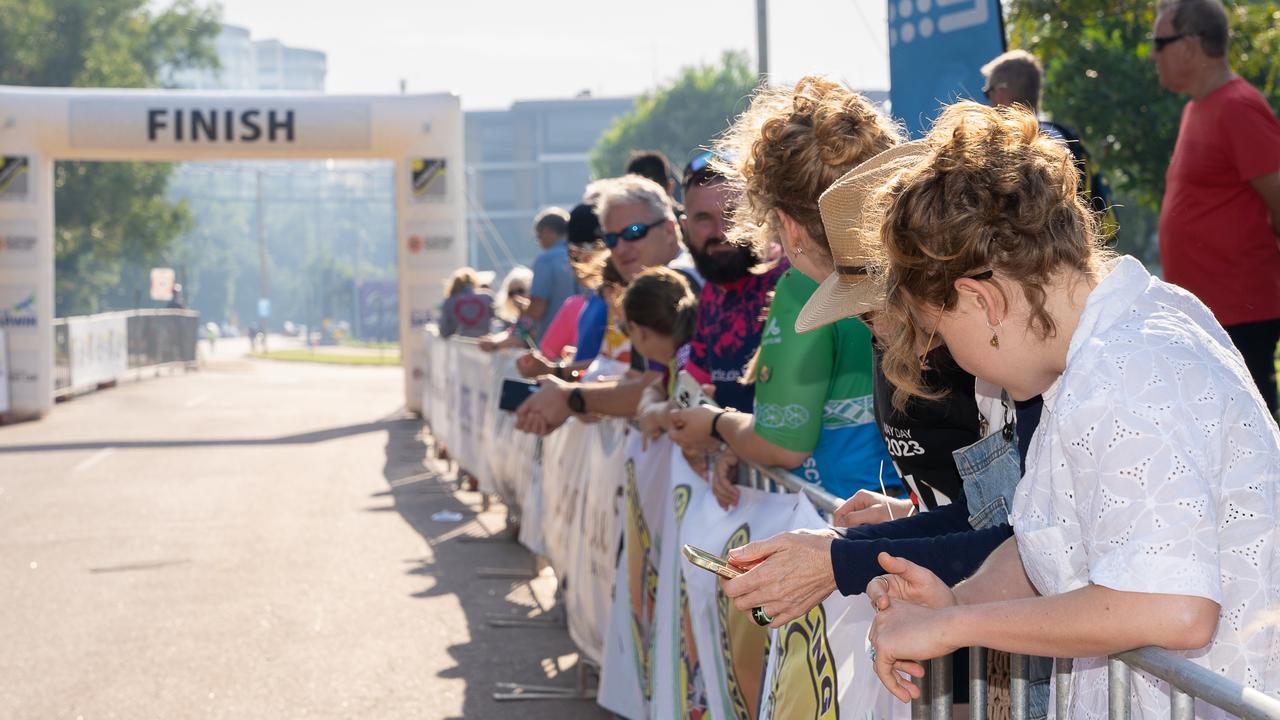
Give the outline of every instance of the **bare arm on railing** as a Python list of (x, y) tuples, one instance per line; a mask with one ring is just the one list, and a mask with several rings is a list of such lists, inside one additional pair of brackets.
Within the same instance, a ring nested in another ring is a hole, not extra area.
[(978, 645), (1020, 654), (1075, 657), (1102, 656), (1149, 645), (1175, 650), (1199, 649), (1209, 642), (1216, 628), (1219, 610), (1216, 602), (1201, 597), (1118, 591), (1092, 584), (1066, 593), (1044, 597), (1036, 596), (1023, 568), (1015, 541), (1010, 540), (993, 554), (975, 576), (951, 592), (932, 573), (904, 560), (882, 555), (881, 562), (890, 573), (869, 583), (867, 593), (878, 613), (868, 637), (876, 651), (876, 670), (882, 681), (900, 700), (918, 696), (919, 691), (895, 673), (894, 669), (918, 676), (924, 669), (915, 661), (939, 657), (962, 647)]
[(812, 454), (785, 449), (759, 436), (754, 429), (754, 416), (750, 413), (699, 406), (694, 408), (672, 410), (671, 415), (671, 439), (683, 447), (704, 444), (711, 439), (711, 424), (717, 414), (723, 413), (716, 424), (716, 428), (726, 443), (739, 457), (760, 465), (788, 468), (797, 468)]
[(517, 410), (517, 429), (539, 435), (545, 435), (560, 427), (575, 411), (570, 407), (571, 394), (576, 390), (581, 398), (584, 413), (623, 417), (632, 417), (645, 387), (660, 376), (657, 372), (651, 371), (642, 375), (628, 376), (620, 380), (589, 383), (569, 383), (550, 376), (539, 377), (540, 389), (525, 401)]

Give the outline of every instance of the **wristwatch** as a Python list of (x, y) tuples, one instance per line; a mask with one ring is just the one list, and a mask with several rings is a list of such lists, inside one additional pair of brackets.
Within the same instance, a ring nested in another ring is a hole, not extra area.
[(581, 414), (586, 412), (585, 399), (580, 388), (574, 387), (570, 392), (567, 399), (567, 405), (572, 412)]

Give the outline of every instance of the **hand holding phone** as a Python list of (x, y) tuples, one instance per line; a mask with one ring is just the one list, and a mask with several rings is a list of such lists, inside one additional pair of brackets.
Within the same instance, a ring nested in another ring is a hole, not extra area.
[(498, 404), (499, 409), (514, 412), (529, 397), (539, 389), (537, 382), (517, 379), (504, 379)]
[(691, 564), (727, 579), (733, 579), (747, 571), (730, 564), (727, 560), (688, 544), (684, 544), (682, 550), (682, 554)]

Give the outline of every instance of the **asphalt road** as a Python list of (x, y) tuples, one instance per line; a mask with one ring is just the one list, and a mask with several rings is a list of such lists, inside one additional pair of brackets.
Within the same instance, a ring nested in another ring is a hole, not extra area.
[[(512, 542), (464, 542), (460, 536), (486, 536), (503, 530), (504, 509), (481, 512), (478, 493), (455, 492), (432, 460), (419, 422), (402, 414), (399, 369), (319, 366), (238, 359), (237, 341), (220, 341), (217, 356), (201, 371), (129, 383), (58, 405), (44, 421), (0, 427), (0, 719), (101, 718), (606, 718), (592, 702), (556, 700), (503, 704), (490, 699), (499, 680), (568, 686), (576, 681), (576, 656), (563, 626), (507, 629), (489, 627), (489, 616), (556, 617), (553, 576), (547, 571), (531, 581), (477, 577), (476, 568), (532, 569), (532, 556)], [(430, 516), (441, 509), (462, 512), (462, 522), (435, 522)]]

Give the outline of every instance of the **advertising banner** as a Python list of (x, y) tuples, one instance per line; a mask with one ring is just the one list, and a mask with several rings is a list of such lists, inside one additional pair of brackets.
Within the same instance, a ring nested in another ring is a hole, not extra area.
[(128, 366), (127, 320), (123, 315), (115, 316), (74, 317), (67, 319), (69, 347), (70, 373), (71, 387), (76, 388), (93, 387), (101, 383), (112, 381), (124, 375)]
[(0, 328), (0, 413), (7, 413), (10, 409), (9, 384), (9, 376), (8, 355), (6, 343), (6, 336), (4, 330)]
[(893, 115), (904, 122), (913, 137), (924, 135), (943, 104), (964, 98), (982, 100), (983, 79), (980, 70), (983, 65), (1004, 51), (1004, 31), (999, 0), (888, 0), (888, 16), (890, 51), (890, 98)]

